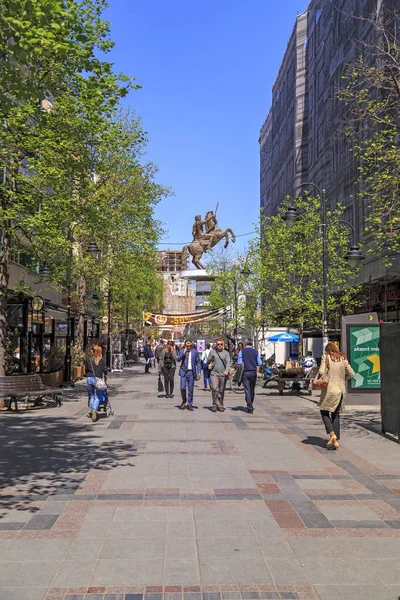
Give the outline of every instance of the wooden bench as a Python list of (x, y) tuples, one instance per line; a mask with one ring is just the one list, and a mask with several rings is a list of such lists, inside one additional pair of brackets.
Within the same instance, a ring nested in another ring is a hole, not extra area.
[(11, 410), (12, 403), (14, 403), (16, 412), (18, 409), (18, 399), (25, 399), (26, 402), (31, 401), (37, 406), (41, 404), (45, 404), (49, 406), (61, 406), (63, 391), (59, 388), (52, 388), (44, 386), (40, 377), (38, 374), (30, 374), (26, 375), (22, 374), (12, 376), (0, 377), (0, 396), (5, 399), (9, 399), (7, 410)]
[[(278, 385), (279, 394), (282, 395), (287, 384), (292, 383), (292, 391), (300, 392), (301, 391), (307, 391), (310, 396), (312, 393), (312, 383), (318, 374), (319, 368), (314, 366), (306, 375), (303, 367), (279, 370)], [(299, 386), (302, 381), (303, 387)]]

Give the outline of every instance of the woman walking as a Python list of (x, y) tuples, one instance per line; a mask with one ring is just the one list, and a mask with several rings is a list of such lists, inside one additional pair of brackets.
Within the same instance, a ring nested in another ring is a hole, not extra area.
[(321, 391), (320, 406), (321, 416), (329, 438), (327, 443), (327, 447), (333, 450), (337, 450), (339, 446), (340, 432), (340, 413), (345, 410), (346, 392), (346, 381), (354, 377), (355, 373), (346, 357), (333, 342), (329, 342), (325, 349), (325, 353), (322, 358), (319, 373), (320, 377), (327, 383), (327, 387)]
[(89, 398), (89, 407), (91, 410), (89, 415), (95, 423), (97, 419), (97, 413), (100, 402), (105, 402), (107, 391), (106, 385), (107, 379), (107, 374), (109, 370), (103, 357), (102, 356), (102, 347), (97, 345), (92, 345), (89, 350), (89, 354), (85, 360), (85, 365), (87, 381), (87, 386)]
[(172, 341), (168, 341), (166, 348), (162, 350), (160, 358), (160, 370), (164, 377), (165, 390), (166, 394), (166, 398), (173, 398), (174, 383), (174, 379), (176, 367), (176, 353), (174, 349), (174, 344)]

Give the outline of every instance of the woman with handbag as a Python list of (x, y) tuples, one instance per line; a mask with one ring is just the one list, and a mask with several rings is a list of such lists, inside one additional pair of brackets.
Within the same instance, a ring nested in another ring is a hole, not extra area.
[(89, 398), (89, 408), (91, 409), (89, 415), (94, 423), (97, 421), (97, 413), (100, 402), (105, 402), (107, 395), (107, 374), (109, 370), (103, 357), (102, 356), (102, 347), (97, 345), (92, 345), (89, 350), (89, 354), (85, 360), (85, 365), (87, 381), (87, 386)]
[(174, 384), (174, 379), (176, 367), (176, 360), (177, 356), (174, 347), (174, 343), (170, 340), (167, 344), (166, 348), (162, 350), (160, 358), (160, 372), (163, 374), (165, 387), (166, 398), (173, 398)]
[(315, 389), (321, 389), (321, 396), (319, 405), (322, 419), (329, 437), (327, 444), (328, 449), (336, 450), (339, 448), (340, 430), (340, 413), (345, 410), (346, 392), (346, 381), (354, 377), (355, 373), (346, 357), (333, 342), (329, 342), (325, 349), (325, 353), (322, 358), (319, 373), (320, 378), (315, 381), (313, 387)]

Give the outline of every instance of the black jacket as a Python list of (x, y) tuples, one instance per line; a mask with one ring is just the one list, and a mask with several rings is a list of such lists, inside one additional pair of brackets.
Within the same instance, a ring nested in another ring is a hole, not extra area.
[(101, 358), (98, 364), (96, 365), (93, 359), (87, 358), (86, 357), (85, 362), (86, 377), (94, 377), (103, 378), (103, 376), (107, 374), (109, 370), (107, 366), (104, 358)]

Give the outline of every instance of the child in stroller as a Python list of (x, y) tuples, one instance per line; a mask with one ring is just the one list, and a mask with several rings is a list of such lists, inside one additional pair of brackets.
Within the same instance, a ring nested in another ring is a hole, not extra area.
[(102, 355), (102, 348), (97, 345), (92, 345), (89, 350), (89, 354), (85, 361), (85, 365), (87, 378), (87, 386), (89, 399), (88, 403), (90, 410), (89, 416), (95, 423), (97, 420), (97, 414), (100, 409), (105, 411), (107, 417), (113, 413), (108, 397), (107, 380), (107, 374), (109, 370)]

